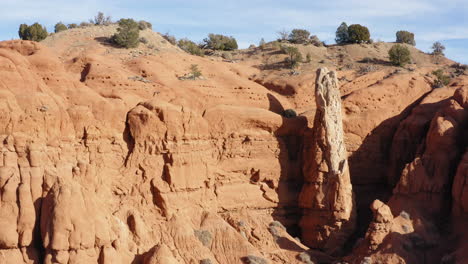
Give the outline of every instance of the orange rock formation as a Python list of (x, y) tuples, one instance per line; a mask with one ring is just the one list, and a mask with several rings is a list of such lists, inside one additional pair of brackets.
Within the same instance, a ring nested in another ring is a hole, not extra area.
[[(304, 52), (313, 52), (314, 63), (302, 66), (300, 75), (291, 75), (288, 70), (260, 66), (265, 55), (279, 61), (285, 59), (273, 49), (238, 51), (235, 64), (213, 56), (202, 58), (186, 54), (149, 30), (141, 32), (150, 42), (137, 49), (123, 50), (110, 46), (104, 40), (115, 32), (115, 26), (82, 28), (53, 34), (41, 43), (25, 41), (2, 41), (0, 48), (0, 263), (100, 263), (214, 263), (331, 263), (335, 261), (354, 263), (467, 263), (468, 175), (467, 140), (468, 76), (458, 72), (447, 87), (433, 90), (430, 72), (439, 67), (449, 70), (450, 61), (444, 60), (438, 65), (432, 64), (431, 57), (411, 48), (415, 63), (410, 70), (384, 66), (373, 72), (360, 75), (353, 63), (371, 55), (384, 60), (391, 43), (327, 47), (299, 47)], [(192, 81), (178, 79), (197, 63), (205, 78)], [(285, 119), (280, 113), (289, 108), (295, 108), (299, 116)], [(337, 73), (322, 71), (316, 80), (315, 70), (321, 62)]]

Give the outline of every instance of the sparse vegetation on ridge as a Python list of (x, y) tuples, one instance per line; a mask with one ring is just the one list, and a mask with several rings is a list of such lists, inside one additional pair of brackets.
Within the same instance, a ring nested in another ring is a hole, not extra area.
[(191, 74), (195, 79), (200, 77), (202, 74), (200, 70), (199, 69), (197, 64), (192, 64), (190, 67)]
[(238, 45), (236, 40), (234, 37), (230, 36), (231, 37), (218, 34), (209, 34), (208, 37), (203, 40), (204, 42), (204, 48), (208, 49), (217, 50), (225, 50), (225, 51), (238, 49)]
[(79, 26), (80, 27), (84, 28), (85, 27), (89, 27), (93, 25), (93, 24), (86, 22), (81, 22)]
[(399, 31), (397, 32), (396, 33), (396, 42), (399, 43), (404, 43), (415, 46), (416, 44), (414, 36), (414, 33), (413, 33), (406, 31)]
[(444, 56), (444, 54), (445, 46), (441, 43), (438, 41), (434, 43), (433, 44), (431, 48), (433, 50), (432, 54), (438, 56)]
[(29, 40), (38, 42), (45, 39), (48, 35), (47, 29), (43, 26), (37, 22), (30, 26), (26, 24), (21, 24), (18, 31), (19, 37), (23, 40)]
[(277, 32), (278, 37), (278, 41), (283, 42), (283, 41), (287, 41), (290, 34), (290, 32), (288, 30), (284, 29), (281, 30)]
[(402, 45), (398, 44), (396, 44), (390, 49), (388, 53), (389, 55), (390, 61), (393, 65), (402, 67), (411, 62), (411, 55), (410, 50), (406, 47)]
[(308, 43), (309, 43), (317, 47), (320, 47), (324, 46), (324, 42), (320, 41), (320, 40), (317, 35), (312, 35), (308, 41)]
[(112, 21), (110, 16), (105, 16), (103, 12), (98, 12), (98, 13), (94, 18), (89, 20), (90, 23), (96, 25), (109, 25), (113, 22)]
[(445, 74), (443, 70), (441, 69), (439, 69), (432, 72), (432, 73), (436, 78), (433, 84), (433, 87), (436, 88), (440, 88), (445, 86), (449, 84), (451, 80), (450, 76)]
[(366, 43), (370, 41), (370, 33), (368, 28), (359, 24), (353, 24), (348, 27), (349, 41), (351, 43)]
[(138, 22), (139, 25), (139, 29), (142, 30), (148, 29), (152, 29), (152, 24), (149, 22), (142, 20)]
[(128, 48), (134, 48), (138, 46), (139, 40), (139, 26), (137, 22), (135, 20), (131, 19), (122, 19), (118, 21), (119, 27), (117, 30), (117, 33), (112, 36), (112, 41), (117, 45), (121, 47)]
[(177, 42), (177, 46), (186, 52), (193, 55), (199, 56), (203, 56), (203, 50), (194, 42), (190, 40), (185, 38), (186, 39), (181, 39)]
[(167, 41), (173, 45), (176, 45), (177, 43), (177, 41), (175, 37), (168, 32), (162, 35), (162, 37)]
[(308, 41), (310, 34), (310, 32), (304, 29), (293, 29), (289, 35), (288, 38), (289, 42), (297, 44), (306, 44)]
[(337, 28), (336, 32), (336, 36), (335, 40), (337, 44), (345, 44), (349, 42), (349, 36), (348, 27), (346, 23), (345, 22), (341, 22), (343, 23)]
[(179, 80), (192, 80), (203, 79), (202, 74), (197, 64), (192, 64), (189, 69), (190, 71), (189, 73), (184, 75), (185, 76), (178, 77)]
[(66, 25), (61, 22), (59, 22), (55, 25), (54, 29), (55, 33), (56, 33), (67, 30), (69, 28)]
[(289, 65), (289, 67), (293, 69), (297, 67), (302, 61), (302, 55), (298, 49), (297, 47), (291, 46), (282, 46), (281, 49), (284, 54), (288, 55), (287, 59), (286, 60)]

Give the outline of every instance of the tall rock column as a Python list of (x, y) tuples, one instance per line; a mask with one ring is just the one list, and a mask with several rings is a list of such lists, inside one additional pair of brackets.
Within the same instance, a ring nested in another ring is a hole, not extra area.
[(355, 210), (353, 194), (347, 158), (347, 152), (345, 146), (342, 119), (340, 92), (336, 73), (325, 68), (321, 68), (317, 72), (316, 88), (315, 93), (317, 107), (311, 140), (305, 140), (304, 150), (304, 182), (299, 199), (299, 205), (302, 210), (302, 217), (300, 223), (302, 234), (302, 241), (311, 248), (320, 248), (331, 254), (339, 253), (343, 245), (354, 229), (355, 223)]

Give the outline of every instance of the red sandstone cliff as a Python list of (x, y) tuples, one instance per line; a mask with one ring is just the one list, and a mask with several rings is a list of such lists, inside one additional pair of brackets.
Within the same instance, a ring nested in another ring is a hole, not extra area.
[[(438, 263), (442, 260), (463, 263), (467, 261), (464, 226), (468, 215), (467, 158), (467, 78), (463, 74), (445, 88), (433, 90), (427, 73), (436, 68), (422, 55), (418, 55), (414, 71), (398, 72), (389, 67), (362, 76), (350, 71), (337, 72), (341, 85), (341, 108), (335, 73), (315, 79), (315, 72), (306, 70), (300, 76), (276, 75), (274, 71), (261, 71), (254, 66), (255, 58), (246, 57), (244, 62), (235, 64), (216, 59), (193, 57), (165, 43), (158, 52), (147, 47), (125, 51), (104, 45), (94, 38), (110, 34), (105, 27), (96, 27), (86, 33), (78, 29), (58, 34), (41, 44), (25, 41), (0, 41), (0, 153), (0, 263), (256, 263), (330, 263), (349, 252), (347, 260), (353, 263), (368, 261), (392, 263)], [(316, 111), (314, 87), (324, 82), (328, 88), (334, 87), (334, 109)], [(191, 64), (198, 64), (207, 79), (194, 81), (180, 80)], [(294, 89), (289, 95), (266, 84), (277, 78)], [(278, 114), (286, 108), (296, 108), (300, 114), (297, 118), (285, 118)], [(346, 48), (354, 60), (360, 58), (356, 55), (354, 46)], [(149, 35), (156, 44), (162, 40), (159, 35)], [(301, 226), (304, 244), (296, 237)], [(332, 129), (323, 120), (335, 120)], [(325, 118), (329, 113), (338, 118)]]

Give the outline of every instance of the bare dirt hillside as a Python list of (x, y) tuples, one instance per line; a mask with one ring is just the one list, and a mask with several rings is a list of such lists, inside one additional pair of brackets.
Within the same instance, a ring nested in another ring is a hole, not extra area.
[[(149, 41), (135, 49), (122, 49), (112, 46), (107, 40), (116, 30), (115, 26), (72, 29), (52, 35), (40, 43), (20, 41), (0, 41), (0, 138), (2, 143), (0, 159), (0, 263), (285, 263), (332, 263), (337, 260), (358, 263), (462, 263), (467, 260), (463, 228), (468, 218), (468, 172), (466, 164), (468, 109), (468, 77), (463, 70), (454, 68), (449, 60), (438, 60), (411, 47), (414, 63), (402, 69), (389, 65), (386, 55), (391, 43), (321, 47), (299, 46), (303, 54), (310, 53), (312, 60), (293, 72), (282, 65), (285, 56), (275, 47), (234, 51), (230, 61), (216, 56), (198, 57), (187, 54), (148, 29), (140, 33)], [(339, 89), (341, 113), (321, 118), (328, 108), (318, 108), (321, 98), (315, 98), (317, 80), (328, 89)], [(327, 135), (342, 135), (341, 156), (347, 165), (338, 167), (348, 181), (336, 178), (327, 154), (336, 138)], [(454, 76), (447, 87), (434, 89), (432, 71), (441, 68)], [(195, 63), (204, 77), (193, 80), (183, 78)], [(318, 67), (326, 67), (337, 74), (320, 80), (316, 73)], [(343, 124), (341, 132), (324, 132), (334, 120)], [(282, 115), (285, 109), (295, 109), (299, 116), (287, 118)], [(343, 227), (343, 212), (352, 212), (356, 215), (346, 214), (351, 224)]]

